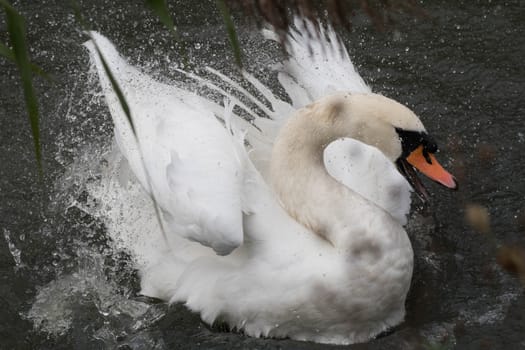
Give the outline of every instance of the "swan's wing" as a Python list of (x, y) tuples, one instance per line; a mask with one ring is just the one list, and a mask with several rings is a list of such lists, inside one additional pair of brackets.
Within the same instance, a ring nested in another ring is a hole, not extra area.
[(120, 56), (111, 42), (99, 34), (91, 33), (122, 91), (129, 106), (136, 134), (136, 139), (92, 42), (86, 43), (96, 67), (102, 88), (114, 122), (115, 136), (120, 149), (128, 161), (132, 170), (146, 190), (152, 195), (162, 212), (167, 231), (211, 247), (219, 254), (227, 254), (243, 242), (241, 191), (243, 177), (242, 166), (231, 136), (215, 117), (213, 112), (218, 106), (209, 101), (173, 86), (159, 83), (130, 65)]
[[(278, 76), (280, 83), (291, 98), (294, 108), (300, 108), (322, 97), (341, 91), (355, 93), (370, 93), (371, 90), (356, 70), (341, 39), (335, 32), (332, 26), (325, 28), (319, 23), (319, 32), (315, 29), (313, 24), (308, 20), (296, 17), (294, 22), (295, 26), (287, 35), (287, 43), (290, 56), (279, 69), (281, 70)], [(265, 31), (266, 36), (270, 38), (276, 37), (273, 32)]]
[(409, 211), (411, 201), (410, 194), (412, 190), (410, 185), (386, 156), (376, 148), (350, 138), (344, 138), (335, 141), (328, 145), (324, 152), (324, 163), (329, 174), (343, 184), (391, 214), (401, 225), (405, 225), (407, 220), (406, 215)]

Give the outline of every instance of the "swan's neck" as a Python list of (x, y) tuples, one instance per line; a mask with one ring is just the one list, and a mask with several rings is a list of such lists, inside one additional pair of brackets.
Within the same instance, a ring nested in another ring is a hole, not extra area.
[(325, 238), (335, 246), (344, 246), (349, 238), (353, 236), (351, 230), (359, 230), (368, 211), (378, 210), (376, 207), (336, 180), (328, 174), (323, 162), (323, 151), (328, 144), (341, 137), (348, 135), (338, 134), (343, 128), (332, 125), (328, 129), (313, 116), (318, 113), (307, 113), (303, 111), (291, 117), (281, 131), (274, 145), (272, 157), (271, 171), (272, 185), (282, 205), (293, 218), (319, 235)]

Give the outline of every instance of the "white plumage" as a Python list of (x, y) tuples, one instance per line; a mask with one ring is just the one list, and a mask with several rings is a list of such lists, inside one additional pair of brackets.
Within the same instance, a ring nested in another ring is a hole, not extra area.
[[(392, 157), (400, 153), (399, 139), (386, 131), (386, 124), (424, 130), (416, 116), (406, 108), (386, 98), (373, 94), (355, 70), (344, 48), (331, 29), (310, 41), (302, 35), (301, 22), (297, 22), (298, 31), (290, 34), (291, 58), (283, 64), (279, 79), (292, 101), (291, 105), (276, 98), (271, 91), (246, 72), (244, 76), (271, 104), (270, 108), (260, 105), (267, 116), (258, 116), (234, 96), (227, 94), (223, 106), (179, 87), (159, 83), (127, 63), (108, 40), (99, 34), (91, 32), (128, 102), (139, 142), (135, 138), (92, 43), (87, 43), (115, 125), (115, 135), (119, 148), (139, 182), (154, 198), (161, 212), (166, 238), (162, 236), (154, 219), (132, 239), (121, 232), (117, 239), (140, 260), (142, 293), (174, 302), (183, 302), (209, 324), (219, 319), (252, 336), (287, 337), (326, 343), (345, 344), (365, 341), (400, 322), (404, 316), (404, 303), (411, 279), (413, 258), (411, 246), (403, 227), (410, 204), (410, 187), (394, 166)], [(235, 104), (256, 118), (252, 125), (232, 112)], [(241, 90), (233, 81), (210, 69), (223, 82)], [(199, 81), (218, 91), (219, 86), (194, 76)], [(379, 117), (387, 109), (395, 118)], [(250, 100), (256, 101), (247, 91), (239, 91)]]

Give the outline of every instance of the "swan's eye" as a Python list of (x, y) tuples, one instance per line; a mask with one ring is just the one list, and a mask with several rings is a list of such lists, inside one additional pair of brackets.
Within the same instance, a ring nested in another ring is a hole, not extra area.
[(432, 154), (437, 152), (438, 151), (438, 147), (437, 145), (428, 135), (424, 134), (424, 138), (422, 144), (424, 148), (425, 151)]
[(422, 134), (423, 138), (422, 143), (423, 148), (423, 152), (422, 152), (425, 159), (428, 164), (432, 164), (432, 162), (431, 158), (429, 154), (433, 154), (437, 152), (438, 148), (437, 144), (426, 134)]
[(422, 153), (425, 159), (428, 164), (432, 164), (432, 161), (430, 156), (429, 153), (426, 148), (423, 148), (423, 152)]

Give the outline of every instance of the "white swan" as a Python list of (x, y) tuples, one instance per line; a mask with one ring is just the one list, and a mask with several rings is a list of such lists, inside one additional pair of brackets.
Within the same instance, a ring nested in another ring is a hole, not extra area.
[[(414, 173), (413, 166), (443, 185), (455, 189), (455, 180), (439, 164), (433, 155), (438, 150), (415, 113), (395, 101), (372, 93), (357, 73), (332, 30), (310, 43), (297, 32), (289, 35), (293, 54), (278, 79), (292, 98), (292, 105), (280, 100), (248, 73), (243, 74), (270, 104), (271, 109), (217, 71), (209, 70), (224, 82), (231, 85), (270, 118), (259, 117), (239, 99), (228, 94), (223, 106), (180, 88), (159, 83), (125, 62), (107, 39), (96, 33), (91, 33), (129, 103), (139, 146), (92, 43), (86, 44), (95, 63), (114, 123), (117, 143), (139, 181), (154, 198), (161, 211), (166, 238), (154, 237), (152, 232), (142, 232), (143, 242), (130, 243), (130, 249), (140, 256), (142, 246), (154, 240), (161, 242), (144, 257), (141, 274), (142, 293), (174, 302), (183, 302), (210, 324), (219, 320), (252, 336), (284, 337), (325, 343), (346, 344), (366, 341), (403, 320), (405, 299), (412, 275), (413, 254), (410, 242), (403, 228), (410, 203), (410, 187), (403, 174), (421, 195), (426, 195)], [(247, 122), (232, 111), (236, 105), (254, 117), (253, 123)], [(193, 77), (218, 92), (222, 89), (206, 81)]]

